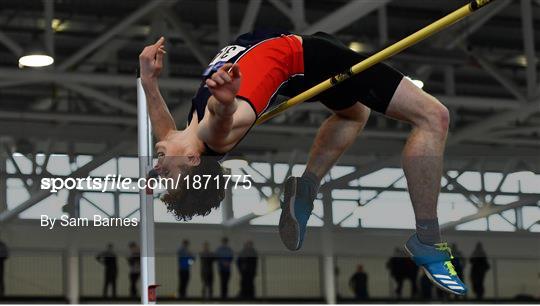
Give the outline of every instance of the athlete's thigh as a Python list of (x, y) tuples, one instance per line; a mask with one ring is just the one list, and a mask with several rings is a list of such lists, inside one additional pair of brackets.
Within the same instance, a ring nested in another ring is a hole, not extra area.
[(427, 117), (432, 110), (440, 109), (442, 105), (438, 100), (415, 85), (409, 78), (403, 78), (403, 79), (398, 86), (389, 104), (385, 115), (391, 118), (412, 123), (417, 122)]

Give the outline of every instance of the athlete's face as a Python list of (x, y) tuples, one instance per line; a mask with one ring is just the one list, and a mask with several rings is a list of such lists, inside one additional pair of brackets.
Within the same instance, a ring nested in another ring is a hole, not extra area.
[(166, 141), (161, 141), (156, 144), (156, 148), (158, 160), (154, 168), (161, 177), (177, 179), (185, 172), (188, 167), (196, 166), (199, 162), (199, 158), (194, 155), (187, 145), (178, 141), (173, 141), (175, 142), (164, 140)]

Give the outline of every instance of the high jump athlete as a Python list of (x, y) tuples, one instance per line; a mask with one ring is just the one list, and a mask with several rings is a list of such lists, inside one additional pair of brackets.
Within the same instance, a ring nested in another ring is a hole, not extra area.
[[(201, 173), (219, 176), (222, 172), (218, 161), (238, 144), (264, 112), (268, 110), (277, 95), (294, 96), (366, 59), (330, 35), (320, 32), (313, 35), (295, 35), (283, 32), (260, 32), (245, 33), (220, 51), (204, 71), (200, 87), (193, 98), (185, 129), (178, 130), (159, 91), (158, 80), (163, 64), (164, 39), (160, 38), (154, 45), (147, 46), (140, 55), (141, 80), (145, 91), (154, 134), (158, 141), (156, 145), (158, 160), (155, 170), (162, 176), (171, 177)], [(321, 180), (363, 130), (370, 113), (370, 109), (412, 125), (412, 131), (403, 149), (402, 162), (416, 219), (416, 233), (406, 242), (405, 247), (415, 261), (439, 288), (462, 296), (467, 290), (452, 266), (450, 248), (441, 239), (437, 214), (437, 205), (443, 166), (443, 158), (449, 123), (449, 111), (439, 101), (416, 86), (400, 72), (382, 62), (313, 98), (334, 112), (321, 126), (312, 147), (304, 174), (300, 177), (291, 177), (286, 180), (279, 227), (280, 237), (287, 248), (297, 250), (301, 247), (306, 231), (306, 227)], [(170, 191), (162, 199), (178, 219), (189, 219), (195, 215), (206, 215), (223, 200), (223, 192), (218, 189), (190, 190), (181, 187)]]

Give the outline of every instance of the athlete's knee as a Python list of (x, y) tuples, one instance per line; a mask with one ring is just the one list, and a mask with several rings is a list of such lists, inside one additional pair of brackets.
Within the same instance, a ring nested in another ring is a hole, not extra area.
[(355, 120), (360, 123), (364, 124), (368, 121), (371, 111), (368, 107), (362, 104), (358, 103), (358, 106), (359, 104), (361, 110), (356, 114)]
[(436, 98), (428, 96), (429, 102), (424, 105), (426, 106), (423, 121), (427, 126), (430, 130), (438, 134), (445, 135), (447, 134), (449, 128), (450, 118), (450, 114), (448, 109), (440, 102)]

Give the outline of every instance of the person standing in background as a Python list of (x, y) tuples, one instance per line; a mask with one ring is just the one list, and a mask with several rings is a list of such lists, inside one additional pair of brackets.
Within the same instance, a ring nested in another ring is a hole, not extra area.
[(395, 248), (392, 257), (388, 261), (386, 265), (390, 273), (391, 278), (393, 278), (396, 283), (396, 287), (395, 292), (397, 299), (401, 298), (404, 275), (403, 268), (404, 266), (402, 253), (399, 248)]
[(140, 250), (137, 244), (133, 241), (128, 244), (130, 253), (128, 259), (127, 257), (129, 268), (130, 292), (130, 298), (136, 298), (138, 294), (137, 291), (137, 285), (140, 275)]
[[(453, 257), (451, 261), (459, 278), (464, 281), (464, 271), (466, 264), (466, 259), (463, 254), (458, 248), (457, 244), (453, 242), (452, 247), (452, 251)], [(459, 300), (465, 298), (465, 296), (451, 295), (453, 296), (447, 295), (448, 298), (453, 299)]]
[(202, 251), (199, 256), (200, 258), (201, 271), (202, 289), (202, 295), (203, 299), (208, 299), (206, 300), (212, 299), (213, 293), (213, 276), (214, 272), (213, 268), (213, 264), (215, 257), (214, 253), (210, 251), (210, 247), (208, 242), (204, 242)]
[(457, 244), (453, 243), (455, 244), (452, 244), (452, 250), (453, 256), (452, 263), (459, 278), (463, 280), (464, 278), (464, 270), (466, 263), (465, 259), (462, 252), (459, 250)]
[(475, 294), (477, 301), (483, 299), (485, 291), (484, 286), (484, 282), (485, 276), (488, 271), (490, 267), (485, 250), (484, 250), (482, 245), (479, 241), (475, 247), (470, 259), (471, 267), (470, 276), (472, 283), (472, 287)]
[(369, 299), (368, 290), (368, 275), (364, 270), (363, 265), (358, 265), (356, 272), (352, 276), (349, 281), (349, 286), (354, 293), (356, 300), (363, 301)]
[(179, 249), (177, 254), (178, 256), (178, 276), (179, 282), (178, 293), (178, 297), (182, 299), (186, 297), (187, 289), (190, 278), (190, 271), (192, 263), (195, 259), (193, 255), (189, 250), (189, 241), (184, 239), (182, 245)]
[(5, 294), (4, 272), (5, 271), (4, 266), (5, 266), (5, 262), (9, 256), (9, 250), (6, 244), (2, 241), (0, 241), (0, 297), (3, 297)]
[(391, 277), (395, 280), (396, 284), (395, 294), (398, 299), (402, 299), (402, 294), (403, 284), (405, 280), (409, 279), (411, 282), (411, 297), (415, 297), (417, 292), (416, 275), (417, 268), (416, 267), (400, 248), (394, 248), (394, 253), (387, 263), (387, 268), (389, 269)]
[(228, 295), (228, 283), (230, 278), (231, 272), (231, 264), (233, 260), (233, 256), (234, 254), (232, 249), (228, 245), (228, 238), (224, 237), (222, 240), (222, 244), (215, 252), (217, 262), (218, 266), (218, 270), (220, 278), (220, 293), (221, 299), (227, 299)]
[(433, 285), (426, 273), (421, 269), (420, 270), (420, 278), (419, 282), (420, 292), (422, 300), (426, 301), (430, 301), (432, 299), (433, 293)]
[(103, 288), (103, 297), (106, 298), (107, 296), (109, 285), (112, 290), (112, 297), (116, 299), (116, 285), (118, 268), (117, 265), (117, 257), (115, 253), (114, 254), (114, 249), (112, 244), (108, 244), (106, 250), (98, 255), (95, 259), (103, 265), (104, 265), (105, 271), (105, 280)]
[(409, 280), (411, 284), (411, 299), (413, 299), (417, 298), (418, 292), (418, 283), (417, 285), (419, 267), (414, 262), (410, 257), (404, 257), (405, 273), (405, 279)]
[(257, 270), (258, 254), (255, 249), (252, 241), (247, 241), (242, 249), (238, 255), (237, 263), (239, 272), (241, 276), (240, 287), (240, 292), (239, 296), (243, 299), (255, 299), (255, 285), (254, 283), (256, 275)]

